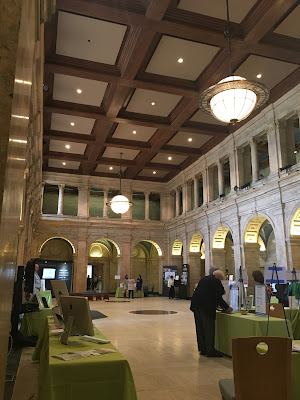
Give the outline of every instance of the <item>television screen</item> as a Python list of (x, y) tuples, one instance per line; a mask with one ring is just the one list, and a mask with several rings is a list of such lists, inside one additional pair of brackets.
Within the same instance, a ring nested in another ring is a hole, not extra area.
[(43, 271), (42, 279), (55, 279), (55, 272), (56, 270), (52, 268), (44, 268)]

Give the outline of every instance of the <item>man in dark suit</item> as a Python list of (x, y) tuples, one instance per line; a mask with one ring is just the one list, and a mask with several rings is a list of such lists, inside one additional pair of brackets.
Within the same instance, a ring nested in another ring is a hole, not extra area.
[(224, 273), (220, 270), (215, 270), (213, 274), (205, 277), (200, 280), (196, 289), (195, 290), (191, 300), (191, 310), (194, 314), (197, 335), (198, 349), (201, 355), (206, 355), (209, 357), (221, 357), (222, 353), (218, 352), (214, 347), (215, 335), (215, 330), (216, 308), (219, 307), (228, 313), (232, 312), (232, 308), (223, 300), (222, 296), (225, 292), (224, 288), (221, 282), (224, 278)]

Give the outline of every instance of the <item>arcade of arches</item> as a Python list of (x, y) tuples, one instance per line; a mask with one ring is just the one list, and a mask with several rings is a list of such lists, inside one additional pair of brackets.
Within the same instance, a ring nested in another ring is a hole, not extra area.
[[(188, 294), (191, 294), (195, 286), (201, 277), (208, 273), (209, 268), (213, 266), (221, 269), (231, 275), (235, 275), (235, 270), (241, 266), (246, 268), (248, 272), (250, 293), (253, 284), (251, 275), (252, 271), (274, 263), (278, 263), (278, 253), (276, 235), (276, 229), (267, 217), (262, 215), (256, 215), (246, 221), (244, 230), (240, 234), (243, 239), (242, 243), (238, 243), (239, 233), (234, 225), (220, 224), (209, 235), (197, 232), (184, 235), (180, 234), (173, 239), (165, 240), (163, 235), (169, 233), (165, 228), (155, 234), (160, 238), (156, 241), (150, 239), (138, 240), (131, 232), (131, 238), (107, 237), (80, 240), (70, 232), (61, 236), (53, 236), (45, 239), (42, 243), (37, 243), (37, 254), (31, 254), (39, 257), (43, 260), (71, 261), (73, 265), (73, 290), (78, 291), (85, 290), (88, 265), (92, 267), (92, 271), (103, 279), (102, 290), (106, 292), (114, 292), (118, 283), (114, 276), (121, 275), (121, 281), (126, 274), (131, 275), (135, 278), (140, 274), (143, 278), (143, 285), (147, 285), (150, 289), (156, 292), (161, 292), (163, 266), (176, 266), (180, 274), (183, 264), (189, 264), (189, 275)], [(287, 254), (290, 263), (288, 267), (300, 268), (300, 206), (292, 215), (289, 230), (289, 246)]]

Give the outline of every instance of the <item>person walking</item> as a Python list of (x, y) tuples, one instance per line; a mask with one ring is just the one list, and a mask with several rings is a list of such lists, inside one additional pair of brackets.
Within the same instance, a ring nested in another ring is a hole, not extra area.
[(138, 275), (138, 277), (136, 283), (136, 293), (137, 297), (141, 297), (142, 295), (142, 288), (143, 280), (141, 276), (142, 275)]
[(102, 278), (99, 274), (98, 281), (98, 292), (101, 293), (102, 291)]
[(95, 290), (97, 286), (98, 280), (97, 275), (95, 274), (93, 274), (92, 283), (92, 290)]
[(171, 276), (170, 277), (168, 280), (168, 285), (167, 283), (169, 290), (169, 299), (174, 299), (174, 278), (175, 277)]
[(135, 281), (132, 277), (131, 275), (128, 281), (128, 287), (129, 295), (128, 297), (132, 296), (132, 300), (134, 297)]
[(126, 294), (128, 289), (128, 275), (126, 274), (124, 279), (123, 282), (123, 297), (126, 298)]
[(190, 309), (194, 314), (197, 338), (198, 348), (200, 354), (210, 357), (221, 357), (224, 355), (217, 351), (214, 346), (215, 340), (215, 329), (216, 307), (220, 307), (229, 314), (234, 310), (224, 301), (222, 297), (225, 292), (224, 288), (221, 282), (224, 278), (224, 273), (220, 270), (215, 270), (212, 275), (206, 276), (200, 280), (192, 296)]

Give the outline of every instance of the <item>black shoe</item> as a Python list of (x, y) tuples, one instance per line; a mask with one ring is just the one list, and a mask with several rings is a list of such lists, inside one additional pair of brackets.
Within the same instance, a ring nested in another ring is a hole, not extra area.
[(223, 353), (220, 352), (216, 350), (214, 352), (210, 353), (207, 354), (207, 357), (223, 357)]

